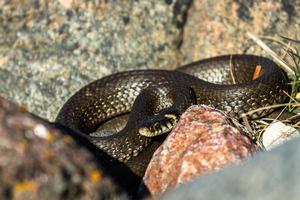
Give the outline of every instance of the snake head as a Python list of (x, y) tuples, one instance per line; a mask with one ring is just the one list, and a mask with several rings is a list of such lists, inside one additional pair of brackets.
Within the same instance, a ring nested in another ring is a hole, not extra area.
[(138, 131), (139, 131), (139, 134), (148, 137), (153, 137), (167, 133), (171, 131), (173, 127), (177, 122), (178, 120), (178, 116), (174, 114), (158, 114), (160, 115), (155, 115), (151, 118), (144, 121), (140, 127)]

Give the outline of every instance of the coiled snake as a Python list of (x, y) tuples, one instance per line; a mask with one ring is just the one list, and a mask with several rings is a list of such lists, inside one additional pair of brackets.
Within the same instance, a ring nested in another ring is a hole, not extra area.
[[(120, 72), (97, 80), (84, 87), (74, 94), (62, 107), (57, 117), (56, 122), (82, 133), (87, 134), (90, 140), (97, 146), (109, 155), (126, 164), (136, 174), (142, 176), (153, 153), (160, 143), (153, 136), (169, 132), (184, 110), (192, 104), (205, 104), (213, 106), (237, 117), (242, 113), (264, 106), (281, 103), (286, 99), (283, 91), (287, 89), (287, 81), (283, 73), (274, 62), (266, 58), (252, 55), (226, 55), (203, 60), (181, 67), (174, 71), (160, 70), (139, 70)], [(124, 128), (112, 134), (101, 132), (102, 136), (97, 137), (90, 134), (96, 131), (103, 124), (108, 124), (112, 127), (118, 124), (118, 120), (129, 114), (128, 122)], [(260, 64), (262, 70), (260, 76), (252, 81), (254, 69)], [(267, 110), (250, 116), (254, 118), (267, 114)]]

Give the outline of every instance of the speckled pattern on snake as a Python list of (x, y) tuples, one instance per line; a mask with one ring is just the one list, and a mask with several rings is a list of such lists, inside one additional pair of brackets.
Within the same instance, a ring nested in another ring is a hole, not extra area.
[[(64, 104), (57, 117), (56, 122), (82, 133), (86, 134), (93, 143), (109, 155), (126, 164), (135, 174), (142, 176), (154, 151), (162, 141), (157, 141), (155, 136), (164, 132), (169, 132), (184, 110), (193, 104), (204, 104), (213, 106), (237, 117), (242, 113), (264, 106), (281, 103), (286, 99), (283, 91), (287, 89), (287, 81), (283, 73), (274, 62), (266, 58), (252, 55), (227, 55), (206, 59), (183, 66), (174, 71), (162, 70), (138, 70), (121, 72), (104, 77), (89, 84), (78, 91)], [(97, 137), (90, 134), (96, 131), (103, 124), (113, 121), (110, 126), (117, 124), (118, 119), (129, 114), (129, 120), (123, 129), (114, 133)], [(259, 77), (252, 81), (255, 66), (260, 65), (262, 70)], [(251, 117), (258, 117), (265, 115), (267, 111), (263, 111)]]

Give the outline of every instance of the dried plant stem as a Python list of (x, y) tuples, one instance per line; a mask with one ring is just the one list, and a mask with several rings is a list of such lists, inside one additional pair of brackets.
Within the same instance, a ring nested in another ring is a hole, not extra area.
[(250, 134), (251, 135), (249, 135), (251, 139), (255, 139), (255, 137), (253, 129), (252, 129), (248, 119), (246, 115), (245, 115), (241, 117), (243, 118), (242, 119), (246, 127), (246, 128)]
[(230, 74), (232, 78), (233, 82), (233, 84), (236, 84), (236, 82), (233, 71), (232, 59), (232, 55), (230, 55), (230, 64), (229, 62), (230, 66)]
[(280, 44), (286, 48), (294, 52), (295, 53), (297, 52), (296, 49), (291, 46), (291, 42), (286, 43), (282, 41), (278, 38), (273, 37), (269, 36), (259, 36), (259, 38), (260, 38), (276, 42)]
[(241, 116), (242, 117), (246, 116), (251, 115), (257, 112), (270, 109), (275, 108), (287, 106), (300, 106), (300, 103), (286, 103), (282, 104), (279, 104), (267, 106), (263, 107), (253, 110), (250, 111), (245, 113), (242, 113)]

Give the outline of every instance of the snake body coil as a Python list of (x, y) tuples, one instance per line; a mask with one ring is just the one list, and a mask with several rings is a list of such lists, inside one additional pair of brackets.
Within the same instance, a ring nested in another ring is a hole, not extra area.
[[(264, 106), (282, 103), (285, 99), (283, 91), (287, 89), (287, 83), (283, 73), (274, 62), (266, 58), (250, 55), (230, 55), (216, 57), (200, 61), (181, 67), (174, 71), (160, 70), (136, 70), (117, 73), (92, 82), (78, 91), (64, 104), (57, 117), (56, 122), (82, 133), (88, 135), (96, 131), (102, 125), (130, 113), (126, 126), (118, 132), (110, 135), (98, 137), (89, 136), (90, 140), (106, 153), (124, 163), (136, 174), (142, 176), (153, 153), (161, 142), (149, 137), (142, 136), (149, 133), (154, 135), (169, 131), (183, 111), (192, 104), (205, 104), (213, 106), (237, 117), (242, 113)], [(253, 72), (259, 64), (262, 70), (260, 76), (252, 81)], [(267, 110), (250, 117), (255, 118), (267, 114)]]

